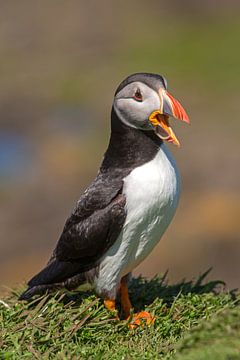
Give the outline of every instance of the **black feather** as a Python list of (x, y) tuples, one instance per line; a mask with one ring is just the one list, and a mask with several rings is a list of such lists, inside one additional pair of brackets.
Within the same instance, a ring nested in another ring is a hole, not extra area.
[(80, 264), (76, 262), (62, 262), (56, 259), (50, 263), (41, 271), (36, 275), (28, 282), (28, 286), (31, 287), (39, 285), (48, 284), (58, 283), (63, 281), (71, 277), (80, 271)]

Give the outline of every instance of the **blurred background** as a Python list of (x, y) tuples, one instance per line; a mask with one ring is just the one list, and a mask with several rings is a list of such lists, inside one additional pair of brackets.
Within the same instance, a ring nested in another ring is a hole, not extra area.
[(11, 1), (1, 1), (0, 24), (0, 284), (10, 286), (27, 280), (45, 264), (60, 234), (66, 219), (82, 192), (95, 176), (108, 142), (110, 126), (110, 112), (114, 91), (123, 78), (132, 73), (142, 71), (160, 73), (167, 78), (169, 91), (180, 100), (188, 112), (192, 123), (190, 127), (174, 122), (173, 126), (182, 144), (180, 150), (170, 145), (182, 174), (183, 190), (179, 208), (172, 224), (155, 250), (134, 272), (149, 277), (168, 269), (171, 282), (184, 278), (191, 279), (213, 266), (210, 277), (225, 280), (229, 288), (239, 287), (240, 273), (240, 123), (239, 119), (240, 47), (240, 5), (238, 1), (153, 1), (64, 1), (60, 0), (44, 1)]

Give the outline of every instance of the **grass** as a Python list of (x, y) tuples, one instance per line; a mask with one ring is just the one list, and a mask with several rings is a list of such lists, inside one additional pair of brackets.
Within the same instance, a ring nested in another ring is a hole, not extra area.
[(101, 300), (95, 296), (92, 292), (81, 289), (74, 293), (58, 293), (54, 295), (45, 295), (28, 303), (17, 301), (17, 297), (22, 289), (15, 291), (0, 302), (0, 359), (152, 359), (200, 360), (205, 359), (227, 360), (240, 359), (240, 309), (238, 305), (239, 297), (235, 292), (224, 292), (221, 281), (206, 282), (205, 278), (208, 271), (197, 280), (170, 285), (166, 282), (166, 276), (158, 277), (148, 281), (141, 278), (133, 279), (130, 290), (132, 300), (138, 310), (146, 309), (156, 316), (155, 325), (150, 327), (145, 326), (132, 330), (128, 328), (126, 321), (117, 321), (104, 307)]

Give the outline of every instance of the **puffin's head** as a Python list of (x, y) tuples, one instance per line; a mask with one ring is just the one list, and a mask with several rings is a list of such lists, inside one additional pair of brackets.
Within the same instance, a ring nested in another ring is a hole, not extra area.
[(136, 73), (126, 78), (118, 87), (115, 94), (113, 106), (119, 118), (125, 125), (145, 131), (154, 130), (157, 135), (162, 139), (173, 143), (177, 145), (181, 145), (178, 140), (169, 124), (169, 116), (189, 123), (189, 118), (185, 111), (178, 101), (171, 95), (167, 92), (167, 82), (161, 75), (146, 73)]

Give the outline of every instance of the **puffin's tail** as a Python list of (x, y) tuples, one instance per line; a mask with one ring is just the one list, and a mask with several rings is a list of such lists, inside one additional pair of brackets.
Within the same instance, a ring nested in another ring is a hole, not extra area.
[(52, 292), (64, 288), (71, 290), (77, 287), (86, 281), (84, 273), (81, 273), (81, 267), (79, 263), (75, 262), (76, 263), (66, 262), (61, 262), (57, 260), (53, 260), (41, 271), (31, 279), (28, 283), (28, 288), (19, 298), (19, 300), (27, 300), (38, 293), (40, 295), (46, 292)]
[(19, 300), (28, 300), (35, 295), (43, 295), (44, 293), (56, 291), (64, 287), (63, 283), (58, 283), (60, 284), (55, 283), (57, 284), (39, 285), (31, 287), (30, 287), (20, 295)]

